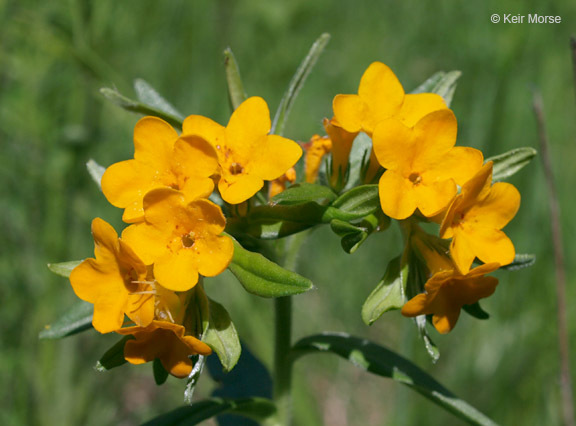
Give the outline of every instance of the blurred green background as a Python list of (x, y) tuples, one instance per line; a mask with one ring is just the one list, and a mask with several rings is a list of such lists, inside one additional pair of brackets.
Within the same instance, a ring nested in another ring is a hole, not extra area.
[[(452, 106), (459, 120), (459, 144), (482, 149), (487, 157), (520, 146), (537, 147), (537, 132), (531, 104), (533, 86), (542, 91), (562, 212), (568, 274), (568, 303), (572, 354), (576, 353), (575, 266), (576, 210), (572, 186), (576, 181), (576, 112), (569, 35), (576, 33), (576, 4), (570, 0), (550, 2), (497, 0), (482, 2), (448, 1), (359, 2), (316, 0), (212, 0), (136, 0), (62, 1), (0, 0), (0, 222), (2, 228), (0, 250), (0, 425), (134, 425), (182, 404), (184, 382), (171, 378), (161, 387), (155, 387), (150, 366), (124, 367), (102, 374), (91, 369), (98, 357), (117, 339), (91, 332), (59, 341), (38, 341), (37, 333), (74, 303), (75, 297), (67, 281), (48, 272), (46, 263), (92, 257), (91, 219), (98, 215), (121, 229), (120, 211), (109, 206), (84, 169), (90, 157), (105, 166), (132, 156), (132, 128), (139, 117), (107, 103), (97, 91), (107, 85), (133, 97), (132, 80), (143, 77), (185, 114), (203, 114), (225, 124), (229, 116), (222, 51), (230, 45), (239, 63), (248, 94), (263, 96), (274, 110), (299, 62), (317, 36), (326, 31), (333, 36), (295, 105), (285, 135), (302, 142), (322, 130), (321, 118), (331, 115), (331, 100), (337, 93), (355, 93), (363, 70), (375, 59), (389, 64), (408, 91), (438, 70), (460, 69), (463, 73)], [(482, 304), (492, 318), (481, 322), (464, 315), (450, 336), (432, 335), (442, 351), (439, 363), (432, 365), (411, 323), (396, 313), (386, 314), (369, 329), (361, 322), (360, 307), (388, 263), (402, 248), (396, 226), (370, 240), (352, 256), (341, 251), (338, 239), (326, 229), (316, 230), (302, 252), (300, 271), (314, 280), (318, 290), (296, 297), (295, 338), (324, 330), (349, 332), (378, 341), (416, 362), (454, 392), (502, 424), (560, 424), (554, 270), (546, 190), (540, 163), (536, 161), (511, 179), (523, 195), (521, 210), (507, 230), (520, 253), (535, 253), (539, 260), (530, 270), (497, 273), (501, 281), (495, 295)], [(317, 356), (302, 359), (296, 366), (296, 425), (422, 425), (458, 424), (456, 419), (408, 389), (363, 372), (340, 359)], [(271, 366), (272, 302), (248, 295), (228, 274), (208, 281), (207, 292), (228, 308), (244, 341), (266, 365)], [(561, 24), (492, 24), (489, 17), (495, 13), (560, 15)], [(203, 377), (196, 398), (208, 395), (214, 386), (208, 377)]]

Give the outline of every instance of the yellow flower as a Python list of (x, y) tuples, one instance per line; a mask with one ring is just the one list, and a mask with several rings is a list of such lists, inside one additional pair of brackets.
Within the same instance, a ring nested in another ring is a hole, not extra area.
[(288, 182), (290, 183), (294, 183), (297, 177), (295, 169), (292, 167), (284, 174), (278, 178), (271, 181), (269, 185), (269, 199), (280, 193), (284, 191)]
[(309, 142), (303, 145), (303, 147), (306, 153), (305, 158), (305, 180), (309, 183), (313, 183), (316, 181), (324, 156), (330, 152), (332, 148), (332, 142), (330, 138), (326, 136), (323, 137), (319, 135), (313, 135)]
[(466, 147), (455, 147), (457, 128), (456, 118), (450, 109), (444, 109), (429, 114), (416, 123), (415, 127), (409, 127), (395, 119), (385, 120), (377, 126), (373, 136), (373, 148), (378, 161), (386, 170), (379, 182), (380, 201), (384, 213), (394, 219), (404, 219), (411, 216), (417, 208), (425, 217), (432, 217), (447, 207), (457, 193), (457, 184), (462, 185), (481, 167), (483, 160), (482, 153), (478, 150)]
[(281, 176), (296, 163), (302, 154), (302, 150), (297, 143), (277, 135), (269, 135), (271, 124), (269, 110), (265, 101), (259, 97), (251, 97), (245, 101), (234, 111), (226, 128), (206, 117), (195, 115), (187, 117), (183, 124), (183, 135), (198, 135), (210, 142), (216, 150), (220, 167), (220, 179), (218, 185), (220, 194), (225, 201), (231, 204), (238, 204), (250, 198), (263, 187), (264, 180), (271, 181)]
[(488, 162), (482, 168), (470, 181), (463, 185), (461, 193), (452, 202), (441, 225), (440, 234), (441, 238), (453, 238), (450, 247), (451, 256), (461, 273), (467, 273), (475, 257), (486, 263), (496, 262), (502, 265), (510, 264), (515, 258), (515, 250), (511, 241), (501, 230), (515, 215), (519, 208), (520, 202), (520, 193), (512, 184), (499, 182), (492, 185), (492, 162)]
[(233, 252), (233, 243), (229, 237), (219, 236), (224, 230), (226, 221), (219, 207), (208, 200), (201, 199), (188, 203), (181, 192), (167, 188), (159, 188), (148, 192), (144, 198), (145, 221), (130, 226), (123, 231), (122, 239), (130, 244), (143, 261), (148, 264), (154, 263), (153, 269), (156, 280), (165, 288), (175, 291), (185, 291), (195, 286), (198, 280), (198, 274), (205, 276), (215, 276), (225, 270), (231, 260)]
[(402, 316), (415, 317), (421, 315), (433, 315), (433, 325), (440, 333), (445, 334), (453, 329), (459, 317), (461, 308), (465, 305), (473, 304), (493, 294), (498, 283), (497, 278), (484, 276), (500, 267), (496, 262), (482, 265), (469, 271), (465, 276), (455, 271), (443, 271), (435, 273), (425, 284), (426, 293), (419, 294), (406, 303), (401, 310)]
[(409, 127), (413, 126), (419, 119), (431, 112), (447, 108), (441, 96), (432, 93), (412, 94), (406, 95), (400, 82), (390, 68), (381, 62), (374, 62), (367, 69), (362, 76), (357, 95), (338, 95), (334, 98), (333, 107), (335, 118), (346, 131), (353, 133), (363, 131), (371, 136), (377, 124), (383, 120), (394, 117)]
[(175, 377), (182, 378), (186, 377), (192, 372), (193, 364), (189, 356), (197, 354), (204, 355), (210, 355), (212, 351), (209, 346), (193, 336), (185, 335), (185, 326), (164, 321), (154, 321), (146, 327), (129, 327), (116, 330), (117, 333), (124, 335), (133, 335), (135, 339), (127, 341), (124, 350), (124, 356), (127, 361), (136, 365), (146, 363), (158, 358), (166, 370)]
[(147, 269), (145, 265), (125, 242), (119, 239), (117, 234), (111, 225), (99, 218), (95, 218), (92, 223), (92, 232), (95, 243), (95, 258), (86, 259), (71, 272), (70, 281), (74, 291), (79, 298), (94, 304), (93, 327), (101, 333), (106, 333), (116, 330), (122, 326), (125, 314), (138, 325), (147, 326), (154, 318), (154, 297), (153, 290), (147, 280)]
[(332, 163), (330, 179), (330, 183), (332, 187), (339, 191), (346, 185), (346, 174), (348, 169), (349, 157), (353, 142), (358, 133), (351, 133), (342, 128), (334, 119), (330, 120), (324, 119), (323, 123), (326, 131), (332, 143)]
[(149, 190), (160, 187), (168, 187), (181, 190), (189, 201), (210, 195), (214, 187), (214, 183), (210, 177), (218, 171), (218, 167), (216, 153), (210, 144), (199, 137), (188, 136), (180, 138), (175, 130), (167, 122), (155, 117), (145, 117), (136, 124), (134, 131), (135, 154), (133, 159), (113, 164), (107, 169), (102, 178), (102, 190), (109, 202), (117, 207), (124, 208), (123, 221), (131, 223), (143, 220), (143, 210), (142, 201), (144, 196)]
[(410, 244), (415, 253), (424, 261), (429, 272), (429, 277), (441, 271), (453, 271), (455, 266), (449, 255), (446, 242), (438, 237), (428, 234), (415, 223), (412, 227), (412, 232), (410, 238)]

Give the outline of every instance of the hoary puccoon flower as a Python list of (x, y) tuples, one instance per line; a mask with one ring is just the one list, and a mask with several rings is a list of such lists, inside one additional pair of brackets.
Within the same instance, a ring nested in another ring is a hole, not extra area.
[(314, 134), (308, 143), (302, 144), (305, 152), (305, 164), (304, 168), (305, 172), (305, 181), (308, 183), (312, 183), (316, 182), (324, 156), (331, 152), (332, 148), (332, 140), (327, 136), (322, 136)]
[(136, 125), (134, 131), (134, 142), (135, 148), (134, 159), (113, 164), (107, 169), (102, 178), (102, 190), (109, 202), (117, 207), (125, 209), (123, 217), (124, 222), (133, 223), (143, 220), (143, 199), (146, 193), (155, 188), (167, 187), (180, 190), (189, 201), (210, 196), (215, 184), (210, 177), (218, 172), (218, 166), (216, 152), (209, 143), (197, 136), (179, 137), (178, 133), (166, 122), (156, 117), (144, 117)]
[(134, 252), (131, 247), (119, 238), (113, 227), (100, 218), (95, 218), (92, 223), (92, 232), (95, 244), (95, 258), (86, 259), (71, 272), (70, 281), (74, 291), (79, 298), (94, 304), (93, 327), (101, 333), (108, 333), (120, 328), (123, 324), (125, 315), (140, 326), (146, 326), (151, 323), (154, 317), (155, 301), (153, 289), (147, 279), (147, 267)]
[(458, 319), (463, 306), (473, 304), (493, 294), (498, 283), (497, 278), (484, 276), (500, 267), (499, 263), (492, 263), (479, 266), (471, 270), (466, 274), (462, 274), (455, 270), (445, 270), (435, 273), (425, 284), (425, 293), (418, 294), (404, 305), (401, 312), (404, 316), (413, 317), (421, 315), (433, 315), (432, 321), (434, 326), (440, 333), (445, 334), (453, 329)]
[(475, 176), (463, 185), (461, 192), (454, 200), (450, 206), (441, 225), (440, 234), (441, 238), (451, 238), (450, 251), (452, 258), (460, 271), (464, 274), (468, 272), (473, 261), (477, 257), (485, 263), (497, 262), (501, 265), (506, 265), (512, 262), (515, 256), (515, 249), (513, 244), (501, 229), (506, 226), (515, 215), (519, 208), (520, 202), (520, 194), (514, 186), (508, 183), (499, 182), (492, 185), (492, 162), (487, 162)]
[(195, 337), (187, 334), (184, 326), (166, 321), (155, 320), (146, 327), (127, 327), (115, 331), (123, 335), (131, 335), (135, 338), (127, 341), (124, 348), (124, 358), (132, 364), (144, 364), (158, 358), (167, 372), (180, 379), (186, 377), (191, 373), (193, 366), (190, 356), (196, 354), (209, 355), (213, 352), (210, 347)]
[(421, 118), (431, 112), (447, 108), (441, 96), (432, 93), (406, 94), (400, 82), (390, 68), (381, 62), (374, 62), (366, 70), (361, 79), (357, 95), (337, 95), (333, 101), (333, 107), (335, 119), (342, 128), (351, 133), (362, 131), (372, 136), (377, 124), (386, 119), (394, 117), (410, 128)]
[(265, 180), (270, 181), (278, 178), (296, 163), (302, 154), (302, 150), (296, 142), (277, 135), (270, 135), (271, 125), (269, 109), (265, 101), (259, 97), (251, 97), (245, 101), (235, 110), (230, 119), (228, 125), (224, 127), (210, 119), (199, 115), (193, 115), (186, 118), (183, 124), (183, 135), (197, 135), (208, 141), (215, 149), (218, 157), (220, 178), (218, 184), (218, 189), (223, 200), (231, 204), (239, 204), (251, 197), (262, 188)]
[(224, 230), (226, 221), (220, 207), (204, 198), (188, 203), (181, 192), (167, 188), (159, 188), (148, 192), (144, 198), (144, 221), (130, 226), (123, 231), (122, 239), (130, 244), (145, 263), (152, 264), (155, 278), (164, 287), (173, 291), (185, 291), (195, 286), (198, 280), (199, 274), (210, 277), (220, 274), (229, 266), (233, 253), (233, 242), (229, 237), (220, 235)]
[(358, 133), (352, 133), (347, 131), (338, 124), (334, 119), (330, 120), (325, 118), (323, 122), (326, 132), (330, 138), (332, 146), (331, 157), (330, 185), (338, 192), (345, 186), (350, 154), (353, 142)]
[(373, 137), (373, 149), (380, 164), (386, 169), (379, 182), (379, 191), (381, 206), (385, 214), (395, 219), (404, 219), (410, 216), (418, 209), (426, 217), (435, 216), (447, 207), (457, 193), (457, 185), (462, 185), (473, 176), (475, 172), (481, 168), (483, 156), (479, 150), (467, 147), (454, 147), (457, 134), (457, 123), (453, 112), (447, 108), (426, 115), (412, 127), (408, 127), (400, 121), (395, 119), (384, 120), (376, 127)]

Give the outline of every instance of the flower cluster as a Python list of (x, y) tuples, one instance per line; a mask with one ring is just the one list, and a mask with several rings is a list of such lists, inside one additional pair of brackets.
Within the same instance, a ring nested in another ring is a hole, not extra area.
[(134, 337), (125, 343), (124, 358), (133, 365), (159, 359), (166, 371), (177, 377), (187, 377), (192, 370), (191, 355), (208, 355), (213, 351), (201, 338), (202, 329), (194, 321), (199, 307), (189, 301), (201, 277), (213, 277), (224, 271), (232, 260), (234, 248), (232, 239), (223, 233), (227, 222), (221, 207), (208, 199), (217, 187), (221, 199), (230, 204), (243, 203), (261, 189), (266, 181), (272, 181), (285, 175), (300, 157), (302, 151), (298, 144), (285, 138), (269, 134), (271, 126), (268, 108), (263, 98), (251, 97), (241, 104), (231, 116), (228, 126), (224, 127), (206, 117), (194, 115), (185, 119), (181, 135), (160, 117), (145, 117), (136, 124), (134, 131), (135, 158), (111, 165), (105, 172), (101, 180), (103, 193), (110, 203), (124, 210), (123, 220), (129, 224), (119, 237), (111, 225), (98, 217), (92, 221), (92, 231), (95, 243), (95, 257), (86, 259), (71, 272), (70, 281), (77, 296), (94, 305), (93, 327), (101, 333), (113, 332)]
[[(446, 333), (453, 328), (463, 305), (473, 304), (494, 292), (498, 280), (484, 275), (514, 261), (515, 251), (512, 241), (500, 230), (516, 215), (520, 202), (520, 194), (513, 185), (506, 183), (492, 183), (492, 162), (484, 162), (483, 154), (475, 148), (455, 146), (457, 135), (457, 122), (453, 111), (448, 108), (441, 96), (430, 93), (407, 94), (390, 68), (379, 62), (373, 62), (362, 76), (357, 94), (335, 96), (333, 103), (334, 117), (324, 122), (332, 154), (332, 166), (329, 173), (331, 186), (338, 191), (346, 184), (348, 159), (353, 139), (362, 131), (372, 139), (372, 152), (364, 170), (363, 182), (372, 182), (379, 176), (379, 195), (382, 211), (389, 217), (400, 221), (408, 231), (407, 244), (417, 251), (426, 245), (415, 241), (427, 239), (421, 229), (408, 224), (420, 221), (428, 221), (441, 223), (439, 237), (450, 240), (449, 251), (437, 244), (437, 254), (445, 259), (441, 268), (434, 267), (439, 262), (428, 253), (423, 255), (427, 265), (429, 279), (422, 289), (423, 293), (414, 295), (401, 310), (405, 316), (433, 315), (433, 323), (439, 332)], [(471, 269), (472, 264), (476, 258), (485, 264)], [(309, 150), (309, 156), (318, 157), (317, 150)], [(318, 136), (311, 141), (312, 147), (319, 140)]]

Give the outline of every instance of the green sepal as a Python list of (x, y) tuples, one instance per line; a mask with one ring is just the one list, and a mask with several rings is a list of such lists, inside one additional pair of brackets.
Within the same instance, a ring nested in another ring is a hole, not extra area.
[(123, 337), (115, 344), (103, 354), (99, 361), (96, 364), (94, 368), (98, 371), (103, 372), (108, 371), (116, 367), (123, 365), (127, 362), (124, 356), (124, 350), (126, 342), (135, 338), (131, 334)]
[(241, 353), (241, 346), (237, 332), (226, 309), (220, 304), (209, 298), (210, 321), (206, 332), (203, 337), (202, 341), (208, 345), (218, 356), (224, 370), (227, 372), (231, 371), (238, 361)]
[(86, 164), (87, 169), (90, 175), (93, 180), (98, 186), (98, 187), (102, 192), (101, 183), (102, 177), (106, 169), (106, 168), (100, 165), (95, 161), (93, 159), (89, 159), (89, 160)]
[(161, 385), (165, 383), (169, 375), (169, 372), (165, 369), (160, 360), (161, 359), (155, 358), (153, 362), (153, 374), (156, 385), (160, 386)]
[(276, 408), (273, 402), (269, 399), (257, 397), (232, 399), (226, 398), (212, 398), (203, 400), (195, 403), (189, 406), (180, 407), (170, 412), (157, 417), (145, 423), (143, 426), (189, 426), (198, 424), (215, 416), (226, 414), (232, 414), (246, 417), (261, 423), (265, 421), (276, 414)]
[(134, 82), (134, 87), (138, 100), (143, 104), (153, 108), (181, 121), (185, 118), (178, 110), (156, 91), (149, 83), (142, 79), (136, 79)]
[(116, 89), (106, 88), (101, 88), (100, 93), (107, 99), (116, 105), (126, 110), (148, 116), (156, 116), (166, 121), (173, 126), (178, 128), (182, 128), (182, 118), (168, 113), (162, 110), (138, 101), (129, 98), (119, 93)]
[(470, 315), (478, 319), (483, 320), (489, 319), (490, 315), (485, 311), (481, 307), (479, 302), (469, 305), (463, 305), (463, 310), (469, 314)]
[(287, 118), (294, 102), (300, 90), (303, 86), (307, 78), (314, 66), (317, 60), (324, 50), (330, 38), (329, 33), (323, 33), (314, 43), (306, 56), (298, 68), (291, 81), (287, 90), (283, 96), (274, 118), (272, 125), (271, 134), (275, 134), (282, 135), (283, 133)]
[(281, 297), (299, 294), (307, 291), (313, 288), (313, 283), (308, 279), (294, 272), (285, 269), (258, 253), (251, 252), (245, 249), (236, 241), (234, 241), (234, 253), (232, 261), (229, 266), (231, 271), (241, 283), (245, 290), (252, 294), (267, 298), (274, 297)]
[(516, 254), (516, 255), (512, 263), (502, 266), (501, 269), (512, 271), (523, 269), (532, 266), (536, 261), (536, 255), (532, 254)]
[(228, 88), (228, 97), (231, 108), (233, 110), (237, 109), (240, 104), (246, 100), (247, 96), (240, 74), (240, 70), (232, 50), (229, 47), (224, 50), (224, 63)]
[(412, 92), (413, 94), (420, 93), (434, 93), (439, 95), (443, 98), (448, 108), (450, 106), (456, 87), (457, 81), (461, 75), (461, 71), (455, 71), (445, 72), (441, 71), (436, 73), (413, 91)]
[(524, 167), (537, 155), (537, 151), (530, 147), (523, 147), (514, 149), (502, 154), (488, 158), (484, 161), (493, 161), (493, 169), (492, 180), (495, 182), (504, 180), (516, 173)]
[(270, 202), (271, 205), (289, 205), (300, 204), (310, 202), (316, 202), (320, 204), (327, 202), (331, 202), (335, 200), (337, 196), (331, 188), (321, 185), (303, 182), (291, 186), (282, 192), (273, 197)]
[(64, 277), (69, 278), (70, 275), (73, 269), (77, 267), (84, 260), (79, 260), (77, 261), (70, 261), (58, 263), (53, 263), (47, 264), (48, 269), (56, 274)]
[(344, 333), (321, 333), (323, 334), (303, 338), (294, 345), (290, 355), (293, 360), (307, 354), (316, 353), (332, 353), (349, 361), (354, 365), (366, 371), (380, 376), (389, 378), (405, 385), (426, 397), (434, 403), (452, 413), (469, 424), (490, 426), (495, 425), (493, 421), (465, 401), (458, 398), (441, 384), (409, 360), (386, 348), (362, 338), (355, 337)]
[(365, 324), (371, 325), (384, 313), (393, 310), (401, 309), (405, 301), (404, 290), (408, 269), (407, 265), (401, 266), (401, 255), (389, 261), (385, 274), (382, 279), (363, 304), (362, 311), (362, 318)]
[(93, 305), (87, 302), (81, 301), (73, 305), (66, 313), (53, 323), (47, 326), (39, 334), (39, 339), (56, 339), (66, 337), (92, 328)]

